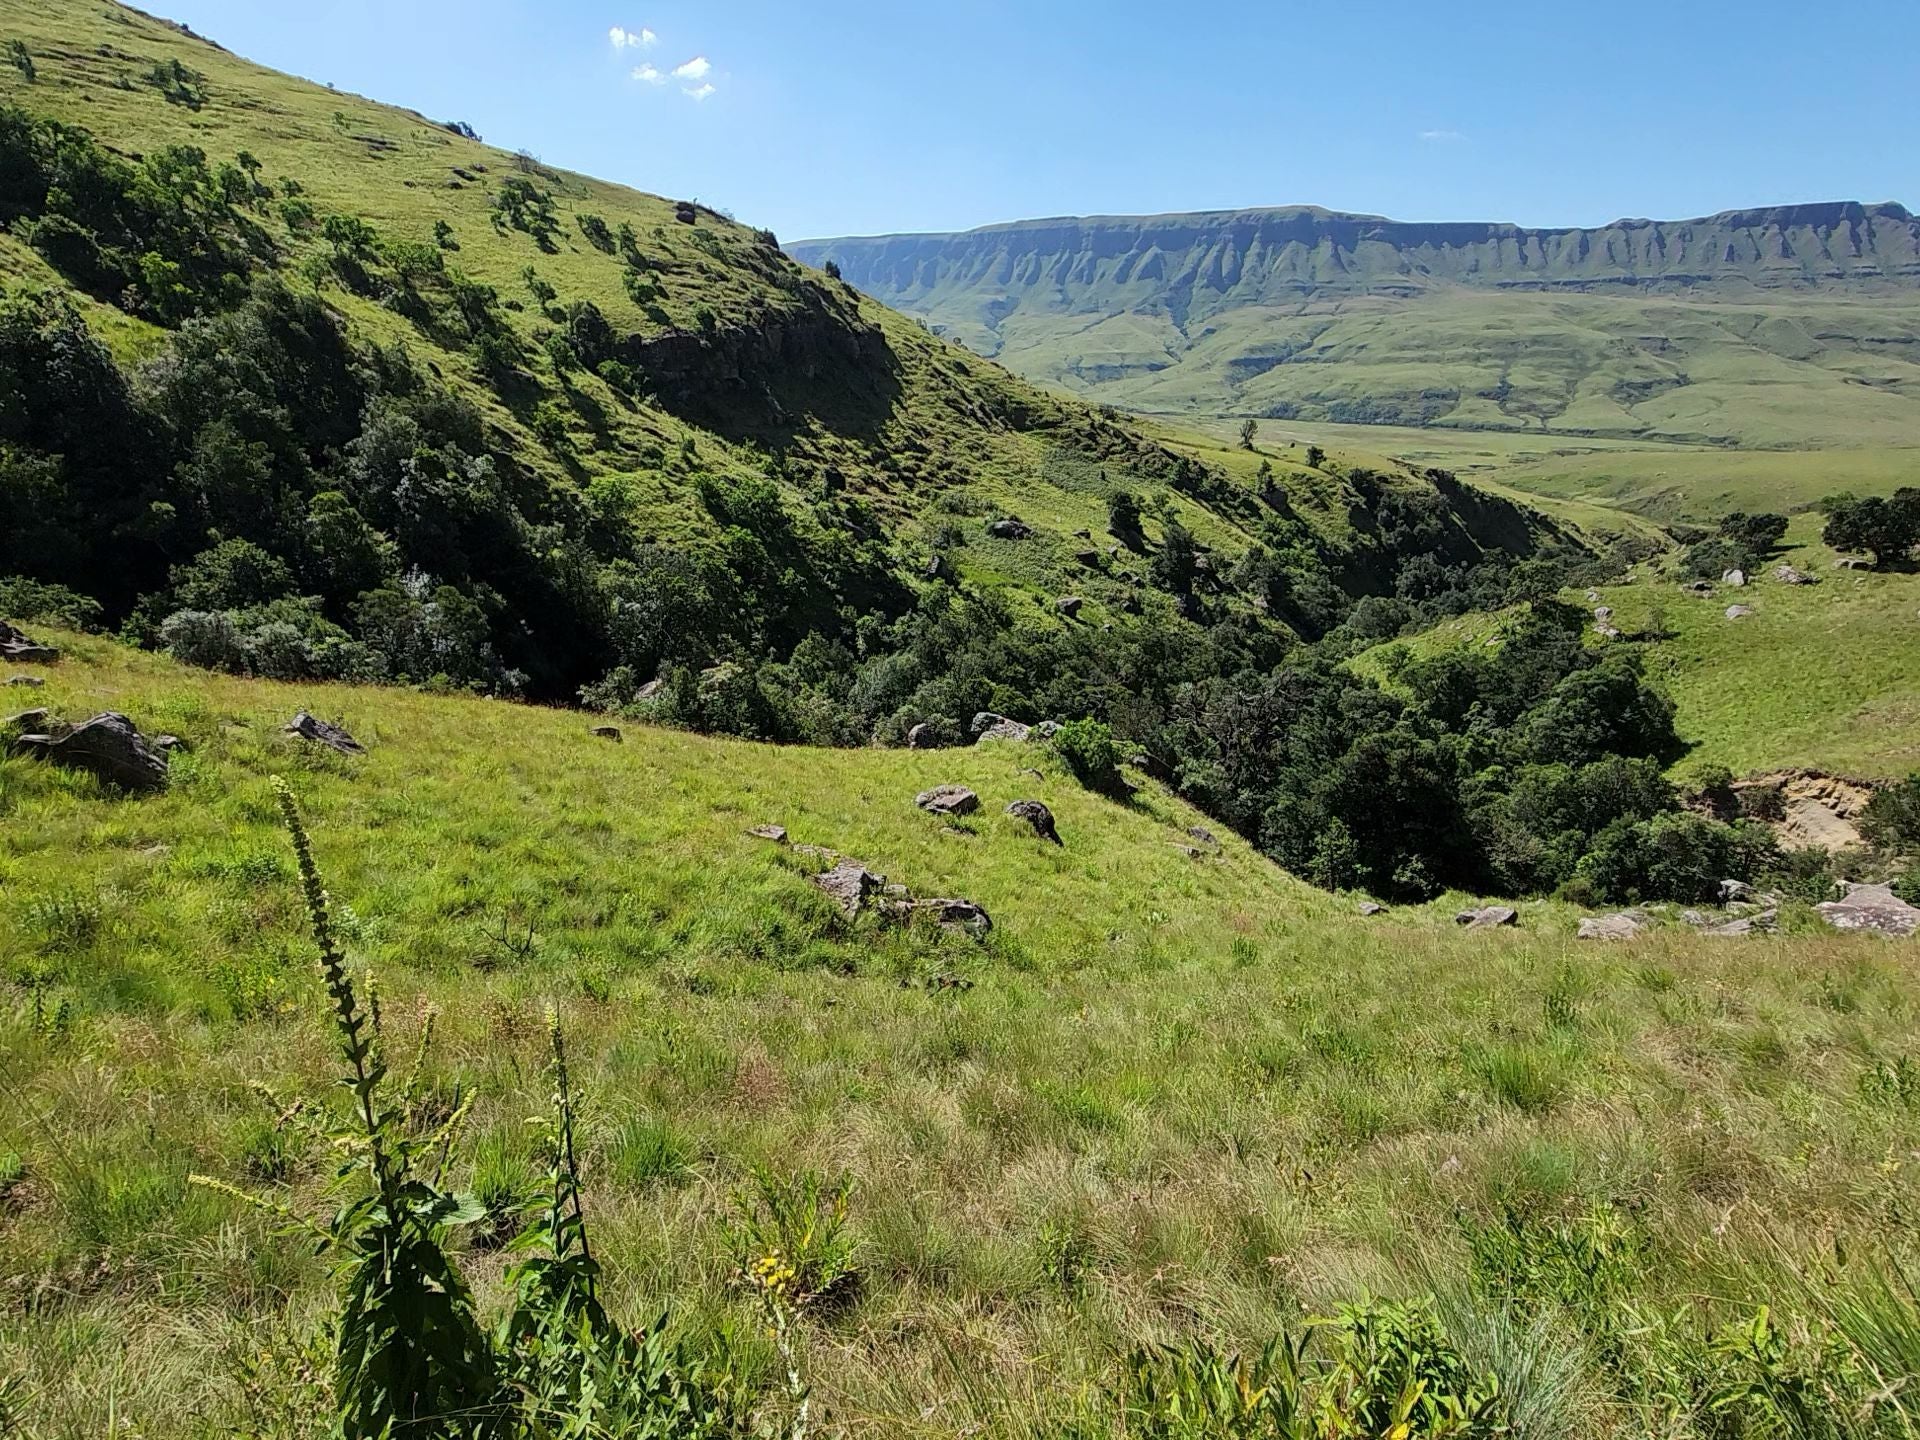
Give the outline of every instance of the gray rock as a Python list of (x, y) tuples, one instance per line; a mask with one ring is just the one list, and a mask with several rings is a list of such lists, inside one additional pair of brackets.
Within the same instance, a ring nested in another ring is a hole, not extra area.
[(1746, 882), (1736, 879), (1723, 879), (1720, 883), (1718, 889), (1720, 900), (1723, 905), (1752, 900), (1756, 894), (1754, 887)]
[(635, 692), (635, 701), (640, 702), (647, 702), (656, 699), (664, 689), (666, 682), (664, 678), (656, 678), (641, 685)]
[(1735, 604), (1727, 607), (1725, 613), (1726, 618), (1731, 621), (1737, 620), (1748, 617), (1754, 613), (1750, 607), (1742, 604)]
[(993, 538), (1009, 540), (1023, 540), (1031, 537), (1033, 533), (1032, 528), (1024, 522), (1012, 517), (991, 521), (986, 527), (986, 533)]
[(1747, 577), (1743, 569), (1733, 568), (1723, 573), (1722, 582), (1727, 585), (1736, 588), (1744, 587), (1747, 583)]
[(191, 753), (192, 746), (181, 737), (168, 733), (164, 733), (155, 737), (151, 742), (154, 749), (170, 756), (174, 753)]
[(41, 644), (22, 631), (4, 621), (0, 621), (0, 658), (21, 663), (52, 663), (58, 660), (60, 653), (57, 648)]
[(788, 840), (788, 832), (784, 827), (776, 824), (764, 824), (750, 828), (747, 833), (752, 837), (783, 845)]
[(608, 725), (592, 726), (590, 732), (594, 737), (617, 743), (623, 742), (623, 735), (619, 727)]
[(41, 688), (45, 683), (43, 677), (23, 674), (18, 674), (9, 677), (7, 684), (12, 687)]
[(977, 940), (985, 937), (993, 927), (993, 921), (985, 908), (969, 900), (953, 898), (917, 899), (910, 902), (910, 913), (913, 918), (926, 917), (946, 930), (965, 934)]
[(1850, 570), (1872, 569), (1872, 562), (1863, 556), (1838, 556), (1834, 563), (1840, 568)]
[(1056, 612), (1069, 619), (1076, 618), (1085, 604), (1083, 597), (1073, 596), (1067, 596), (1056, 599), (1054, 606)]
[(1612, 941), (1632, 939), (1643, 930), (1645, 922), (1643, 916), (1629, 912), (1609, 915), (1583, 918), (1578, 925), (1578, 939), (1585, 940), (1605, 940)]
[(975, 714), (970, 728), (978, 740), (1010, 740), (1024, 742), (1030, 738), (1030, 727), (993, 712), (982, 712)]
[(1689, 593), (1699, 597), (1711, 596), (1714, 592), (1714, 587), (1710, 582), (1703, 580), (1696, 580), (1682, 587)]
[(932, 726), (926, 722), (920, 722), (911, 727), (907, 733), (906, 742), (909, 749), (919, 750), (934, 748), (934, 731)]
[(1844, 899), (1817, 905), (1816, 910), (1835, 928), (1848, 931), (1869, 932), (1899, 938), (1911, 936), (1920, 931), (1920, 909), (1902, 900), (1887, 885), (1849, 884)]
[(1774, 578), (1780, 583), (1797, 586), (1813, 585), (1819, 583), (1817, 577), (1799, 571), (1790, 564), (1783, 563), (1776, 566), (1772, 573)]
[(856, 917), (875, 893), (884, 890), (886, 879), (854, 861), (842, 860), (830, 870), (810, 877), (811, 882), (836, 902), (848, 918)]
[(25, 734), (15, 742), (14, 753), (32, 755), (64, 767), (90, 771), (103, 781), (130, 792), (148, 793), (166, 790), (168, 782), (167, 755), (153, 748), (126, 716), (117, 712), (103, 712), (63, 735)]
[(1370, 917), (1386, 913), (1387, 907), (1371, 900), (1359, 903), (1358, 912), (1362, 917)]
[(1704, 912), (1690, 908), (1682, 911), (1679, 917), (1683, 923), (1696, 928), (1706, 927), (1711, 923), (1709, 918)]
[(1771, 932), (1777, 924), (1778, 912), (1774, 910), (1766, 910), (1758, 913), (1729, 921), (1720, 925), (1706, 928), (1701, 933), (1708, 936), (1726, 938), (1741, 938), (1761, 933)]
[(1469, 929), (1495, 928), (1518, 925), (1518, 911), (1511, 907), (1495, 905), (1461, 911), (1455, 915), (1455, 923)]
[(1596, 621), (1605, 624), (1611, 621), (1615, 613), (1612, 607), (1605, 605), (1594, 607), (1593, 614)]
[(363, 755), (366, 749), (344, 729), (318, 719), (307, 712), (301, 710), (284, 728), (284, 732), (327, 747), (346, 755)]
[(918, 795), (915, 802), (918, 807), (930, 813), (943, 816), (963, 816), (972, 813), (979, 808), (979, 798), (976, 792), (963, 785), (951, 784), (933, 788)]
[(1210, 830), (1203, 826), (1195, 825), (1187, 829), (1187, 834), (1204, 845), (1211, 847), (1218, 847), (1219, 843), (1218, 839)]
[(0, 722), (0, 729), (22, 733), (46, 733), (51, 716), (50, 711), (44, 708), (36, 708), (18, 713)]
[(1063, 844), (1057, 830), (1053, 814), (1045, 804), (1036, 800), (1016, 800), (1006, 807), (1005, 813), (1014, 818), (1027, 821), (1041, 838), (1057, 845)]
[(1051, 720), (1045, 720), (1031, 727), (1029, 739), (1038, 742), (1049, 741), (1057, 735), (1062, 727), (1059, 722)]
[(1603, 624), (1596, 627), (1596, 633), (1604, 639), (1615, 640), (1621, 638), (1622, 632), (1611, 624)]

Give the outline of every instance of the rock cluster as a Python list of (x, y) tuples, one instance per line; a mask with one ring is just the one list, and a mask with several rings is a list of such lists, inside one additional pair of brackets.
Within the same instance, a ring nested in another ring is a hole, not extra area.
[(921, 793), (916, 797), (916, 805), (929, 813), (946, 817), (966, 816), (979, 809), (979, 796), (971, 789), (963, 785), (951, 784), (937, 787)]
[(977, 740), (1008, 740), (1023, 742), (1029, 740), (1031, 727), (994, 712), (982, 711), (974, 716), (970, 727)]

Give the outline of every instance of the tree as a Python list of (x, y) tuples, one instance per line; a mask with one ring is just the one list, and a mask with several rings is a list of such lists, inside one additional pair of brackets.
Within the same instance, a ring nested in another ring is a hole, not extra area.
[(1324, 466), (1326, 459), (1325, 451), (1317, 445), (1309, 445), (1306, 454), (1306, 463), (1308, 468), (1317, 470)]
[(1129, 490), (1118, 490), (1108, 499), (1109, 532), (1123, 539), (1136, 538), (1141, 535), (1141, 510), (1138, 500)]
[(1870, 552), (1877, 566), (1883, 567), (1904, 560), (1916, 544), (1920, 544), (1920, 489), (1905, 486), (1889, 498), (1875, 497), (1835, 497), (1826, 502), (1828, 516), (1823, 539), (1836, 550)]
[(823, 266), (824, 273), (832, 280), (839, 281), (843, 279), (841, 267), (836, 260), (828, 259)]
[(1248, 451), (1254, 450), (1258, 432), (1258, 422), (1252, 418), (1247, 418), (1242, 423), (1239, 429), (1240, 445)]
[(37, 77), (36, 67), (29, 51), (23, 40), (16, 38), (9, 41), (7, 47), (8, 58), (29, 85), (34, 83)]

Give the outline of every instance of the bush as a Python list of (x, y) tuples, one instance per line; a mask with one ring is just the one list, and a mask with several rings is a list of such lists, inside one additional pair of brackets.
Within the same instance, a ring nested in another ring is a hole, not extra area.
[(1876, 791), (1863, 810), (1859, 827), (1863, 837), (1880, 850), (1905, 853), (1920, 853), (1920, 772)]
[(1600, 899), (1621, 904), (1665, 899), (1687, 904), (1715, 902), (1722, 879), (1750, 880), (1763, 867), (1777, 861), (1778, 850), (1765, 828), (1742, 823), (1730, 826), (1685, 813), (1664, 813), (1644, 821), (1619, 820), (1602, 831), (1577, 867), (1577, 875)]
[(1120, 786), (1119, 753), (1111, 728), (1103, 722), (1091, 719), (1081, 719), (1063, 723), (1053, 737), (1053, 747), (1076, 777), (1087, 788), (1106, 793), (1114, 792)]
[(183, 663), (203, 668), (239, 673), (246, 669), (247, 651), (239, 633), (228, 614), (219, 611), (183, 610), (166, 617), (160, 628), (161, 643), (172, 656)]

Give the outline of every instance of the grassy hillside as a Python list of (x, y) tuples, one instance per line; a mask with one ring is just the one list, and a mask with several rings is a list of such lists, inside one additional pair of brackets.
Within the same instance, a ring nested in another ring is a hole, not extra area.
[[(1676, 704), (1678, 729), (1691, 748), (1675, 768), (1681, 775), (1722, 764), (1739, 775), (1806, 767), (1880, 780), (1898, 779), (1920, 768), (1920, 575), (1840, 570), (1834, 552), (1819, 541), (1819, 518), (1796, 517), (1781, 552), (1742, 590), (1720, 585), (1706, 598), (1687, 594), (1669, 555), (1637, 566), (1624, 584), (1600, 586), (1597, 603), (1570, 591), (1569, 600), (1612, 606), (1615, 625), (1629, 636), (1652, 635), (1648, 670)], [(1354, 663), (1382, 679), (1390, 650), (1418, 656), (1493, 644), (1515, 617), (1476, 613), (1370, 652)], [(1781, 562), (1819, 577), (1816, 586), (1780, 585), (1770, 573)], [(1753, 613), (1736, 621), (1724, 613), (1735, 602)]]
[(1037, 222), (952, 235), (811, 242), (794, 250), (816, 264), (832, 258), (855, 284), (1033, 378), (1131, 408), (1179, 413), (1253, 415), (1317, 422), (1436, 426), (1568, 437), (1625, 437), (1751, 448), (1920, 445), (1920, 377), (1912, 364), (1916, 226), (1901, 207), (1808, 206), (1671, 223), (1634, 221), (1595, 231), (1521, 231), (1501, 226), (1411, 225), (1310, 211)]
[[(1797, 910), (1784, 937), (1722, 942), (1673, 926), (1621, 947), (1574, 942), (1572, 911), (1529, 905), (1517, 932), (1461, 932), (1441, 905), (1368, 919), (1278, 873), (1239, 842), (1196, 843), (1193, 813), (1148, 787), (1125, 805), (1083, 792), (1029, 747), (926, 754), (779, 749), (636, 728), (618, 746), (589, 736), (581, 716), (486, 700), (209, 677), (92, 637), (55, 635), (70, 651), (31, 699), (72, 717), (110, 706), (188, 739), (167, 796), (134, 801), (22, 758), (0, 762), (0, 1272), (0, 1394), (33, 1434), (315, 1433), (326, 1404), (298, 1357), (330, 1290), (304, 1236), (184, 1177), (192, 1170), (250, 1183), (306, 1216), (332, 1168), (247, 1087), (321, 1097), (330, 1072), (310, 951), (267, 777), (284, 773), (303, 802), (354, 961), (376, 974), (397, 1047), (437, 1012), (427, 1093), (475, 1101), (454, 1180), (500, 1205), (532, 1181), (528, 1120), (543, 1100), (541, 1003), (555, 1003), (591, 1104), (581, 1134), (594, 1238), (618, 1312), (637, 1318), (670, 1301), (676, 1328), (781, 1413), (770, 1347), (730, 1273), (720, 1223), (750, 1165), (849, 1172), (859, 1289), (804, 1323), (799, 1350), (825, 1434), (1123, 1434), (1108, 1386), (1127, 1346), (1202, 1332), (1241, 1345), (1359, 1293), (1443, 1292), (1452, 1334), (1558, 1435), (1714, 1434), (1704, 1390), (1641, 1391), (1648, 1365), (1706, 1362), (1705, 1333), (1765, 1297), (1787, 1318), (1806, 1311), (1776, 1260), (1833, 1243), (1860, 1262), (1911, 1229), (1906, 1156), (1920, 1141), (1907, 1089), (1917, 992), (1906, 944), (1814, 933)], [(988, 942), (846, 922), (803, 878), (812, 861), (743, 833), (765, 821), (863, 859), (919, 893), (975, 898), (996, 921)], [(1553, 1279), (1568, 1246), (1598, 1262), (1513, 1352), (1510, 1301)], [(370, 748), (360, 761), (310, 751), (277, 730), (297, 705), (345, 722)], [(913, 808), (917, 789), (953, 780), (981, 791), (982, 815), (949, 827)], [(1065, 846), (1049, 847), (998, 812), (1024, 795), (1053, 806)], [(462, 1258), (493, 1308), (500, 1256), (477, 1240)]]

